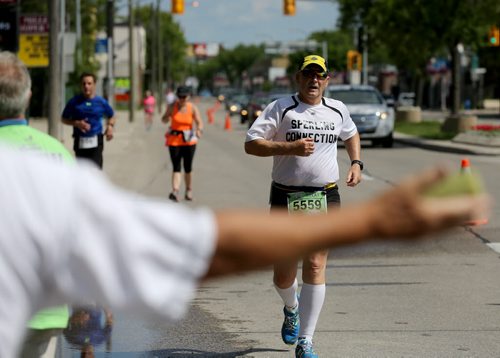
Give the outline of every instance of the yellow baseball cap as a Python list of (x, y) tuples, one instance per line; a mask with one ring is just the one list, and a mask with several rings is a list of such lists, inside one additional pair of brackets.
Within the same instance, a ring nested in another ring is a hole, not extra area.
[(305, 68), (310, 65), (315, 64), (321, 67), (324, 71), (328, 71), (326, 61), (324, 58), (318, 55), (309, 55), (305, 57), (304, 58), (300, 68), (301, 71)]

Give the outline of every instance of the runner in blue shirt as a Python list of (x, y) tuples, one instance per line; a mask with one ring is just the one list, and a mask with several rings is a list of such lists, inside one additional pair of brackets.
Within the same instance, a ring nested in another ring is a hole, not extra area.
[[(80, 80), (82, 93), (71, 98), (64, 108), (62, 115), (62, 123), (73, 126), (74, 148), (76, 157), (89, 159), (95, 163), (102, 169), (103, 163), (103, 152), (104, 144), (103, 137), (106, 136), (107, 142), (113, 138), (113, 130), (115, 122), (114, 115), (114, 111), (105, 99), (96, 95), (96, 78), (94, 74), (88, 73), (84, 73), (80, 76)], [(107, 118), (106, 128), (103, 128), (103, 118)]]

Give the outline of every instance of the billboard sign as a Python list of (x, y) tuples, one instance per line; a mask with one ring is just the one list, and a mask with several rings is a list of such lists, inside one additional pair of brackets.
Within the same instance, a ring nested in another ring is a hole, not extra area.
[(24, 62), (27, 67), (47, 67), (49, 64), (49, 30), (48, 15), (21, 15), (19, 21), (20, 26), (19, 47), (19, 58)]

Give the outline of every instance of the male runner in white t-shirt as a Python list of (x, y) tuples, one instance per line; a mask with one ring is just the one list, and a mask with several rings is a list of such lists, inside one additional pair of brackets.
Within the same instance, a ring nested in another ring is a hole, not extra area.
[[(248, 154), (259, 156), (273, 156), (272, 181), (270, 203), (272, 209), (289, 206), (289, 211), (304, 209), (309, 211), (326, 212), (328, 206), (341, 205), (338, 190), (339, 171), (337, 159), (337, 140), (342, 139), (352, 164), (346, 179), (347, 186), (354, 187), (361, 181), (361, 171), (364, 165), (360, 160), (360, 137), (345, 105), (340, 101), (323, 97), (323, 93), (329, 82), (329, 75), (326, 60), (316, 54), (304, 57), (295, 76), (298, 87), (298, 94), (278, 99), (267, 106), (248, 131), (244, 148)], [(303, 257), (303, 284), (299, 300), (297, 274), (297, 260), (276, 264), (274, 268), (274, 284), (285, 305), (284, 312), (285, 317), (282, 328), (282, 339), (287, 344), (297, 344), (295, 357), (314, 358), (318, 355), (313, 351), (312, 339), (325, 297), (325, 273), (328, 251), (324, 250)]]

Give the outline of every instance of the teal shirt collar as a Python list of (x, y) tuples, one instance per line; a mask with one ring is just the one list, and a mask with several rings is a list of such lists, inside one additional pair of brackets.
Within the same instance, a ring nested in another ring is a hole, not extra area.
[(5, 120), (0, 120), (0, 127), (2, 127), (12, 125), (28, 125), (28, 123), (26, 119), (3, 119)]

